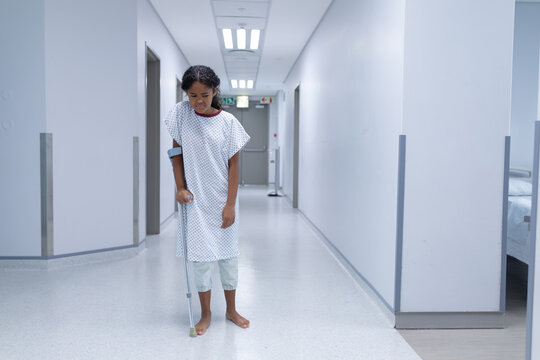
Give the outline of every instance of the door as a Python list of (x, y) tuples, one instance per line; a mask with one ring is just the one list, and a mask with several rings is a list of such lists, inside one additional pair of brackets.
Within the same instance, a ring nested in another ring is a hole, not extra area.
[(146, 234), (160, 234), (160, 158), (159, 154), (160, 146), (160, 59), (147, 46), (146, 53), (146, 230)]
[(268, 109), (267, 105), (263, 105), (256, 101), (250, 101), (250, 106), (246, 109), (239, 109), (233, 106), (225, 110), (235, 115), (251, 138), (249, 142), (241, 152), (240, 157), (240, 178), (239, 183), (242, 185), (268, 185), (268, 144), (269, 128)]

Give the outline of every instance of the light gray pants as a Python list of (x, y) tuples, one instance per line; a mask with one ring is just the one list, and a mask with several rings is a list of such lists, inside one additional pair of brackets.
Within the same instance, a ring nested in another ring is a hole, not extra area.
[(194, 271), (195, 283), (198, 292), (205, 292), (211, 290), (212, 286), (212, 277), (216, 262), (218, 263), (219, 267), (222, 286), (224, 290), (232, 290), (236, 289), (238, 281), (238, 259), (236, 256), (235, 258), (225, 259), (212, 262), (199, 262), (193, 261), (193, 267)]

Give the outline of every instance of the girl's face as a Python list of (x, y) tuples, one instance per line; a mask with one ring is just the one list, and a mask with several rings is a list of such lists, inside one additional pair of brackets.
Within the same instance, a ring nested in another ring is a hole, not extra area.
[(201, 114), (212, 115), (215, 111), (211, 106), (213, 97), (217, 94), (217, 89), (213, 89), (202, 83), (197, 81), (193, 83), (187, 92), (189, 99), (191, 105), (195, 111)]

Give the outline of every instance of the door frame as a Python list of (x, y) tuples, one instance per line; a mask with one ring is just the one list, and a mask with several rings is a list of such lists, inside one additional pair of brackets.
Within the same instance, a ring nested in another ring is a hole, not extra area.
[(154, 50), (145, 43), (145, 98), (146, 120), (146, 140), (145, 144), (146, 166), (146, 235), (156, 234), (160, 234), (160, 146), (160, 90), (161, 60)]
[(299, 198), (299, 155), (300, 143), (299, 145), (300, 137), (300, 90), (301, 84), (299, 83), (294, 91), (294, 127), (293, 132), (294, 136), (293, 151), (293, 195), (292, 204), (293, 208), (298, 208)]
[[(181, 87), (182, 83), (180, 79), (177, 76), (176, 78), (176, 103), (183, 101), (183, 91)], [(176, 200), (175, 196), (173, 197), (174, 203), (174, 212), (178, 212), (178, 203)], [(175, 195), (177, 190), (176, 187), (176, 183), (175, 181), (174, 187)]]
[[(532, 177), (533, 188), (531, 205), (530, 232), (530, 254), (528, 268), (527, 310), (526, 315), (527, 322), (526, 325), (526, 360), (531, 360), (533, 353), (533, 343), (532, 334), (534, 329), (540, 328), (535, 322), (540, 321), (540, 316), (537, 314), (539, 309), (534, 309), (535, 296), (535, 278), (536, 272), (535, 268), (536, 252), (536, 243), (538, 236), (538, 204), (540, 156), (540, 121), (535, 121), (534, 151)], [(540, 352), (540, 349), (534, 348), (535, 360)]]

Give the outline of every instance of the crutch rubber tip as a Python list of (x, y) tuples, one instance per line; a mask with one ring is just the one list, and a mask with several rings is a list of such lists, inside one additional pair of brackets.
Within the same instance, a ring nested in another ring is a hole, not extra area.
[(191, 328), (190, 331), (190, 337), (197, 337), (197, 333), (195, 328)]

